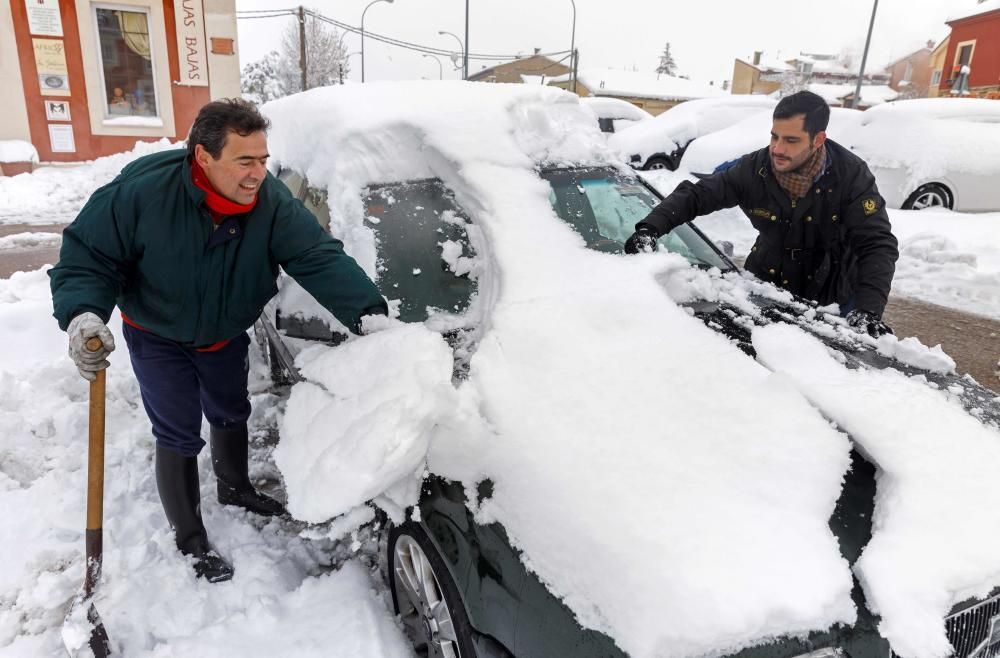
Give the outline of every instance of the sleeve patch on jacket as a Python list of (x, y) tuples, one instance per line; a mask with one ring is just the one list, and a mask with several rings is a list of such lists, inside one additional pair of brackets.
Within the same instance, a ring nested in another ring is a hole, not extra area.
[(876, 200), (873, 198), (868, 198), (863, 200), (862, 204), (863, 210), (866, 216), (872, 215), (876, 213), (878, 209)]

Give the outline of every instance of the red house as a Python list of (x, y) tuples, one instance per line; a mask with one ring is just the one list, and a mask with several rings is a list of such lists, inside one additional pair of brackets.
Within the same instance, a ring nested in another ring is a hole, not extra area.
[(960, 78), (962, 67), (967, 65), (970, 69), (967, 81), (968, 95), (983, 97), (1000, 93), (1000, 0), (981, 0), (975, 7), (947, 21), (951, 29), (950, 40), (944, 62), (944, 68), (939, 87), (939, 96), (949, 96), (953, 89), (963, 82)]

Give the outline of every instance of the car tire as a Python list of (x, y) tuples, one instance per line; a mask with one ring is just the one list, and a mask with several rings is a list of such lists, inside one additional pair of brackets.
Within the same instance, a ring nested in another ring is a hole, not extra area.
[(472, 627), (463, 601), (445, 563), (425, 531), (419, 524), (410, 521), (390, 529), (387, 544), (387, 574), (395, 612), (399, 615), (418, 655), (422, 658), (477, 658)]
[(947, 188), (940, 184), (936, 183), (928, 183), (920, 187), (908, 197), (902, 205), (902, 209), (913, 210), (918, 210), (928, 208), (941, 208), (952, 209), (954, 204), (952, 195)]
[(676, 169), (676, 164), (674, 164), (670, 158), (659, 156), (655, 156), (648, 159), (643, 168), (645, 170), (670, 170), (672, 171)]

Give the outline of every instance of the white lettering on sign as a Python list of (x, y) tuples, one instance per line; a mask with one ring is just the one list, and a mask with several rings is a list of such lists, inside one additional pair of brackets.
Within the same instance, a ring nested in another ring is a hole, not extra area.
[(198, 86), (208, 86), (207, 65), (207, 42), (204, 29), (204, 17), (202, 0), (173, 0), (176, 19), (175, 23), (177, 31), (176, 37), (179, 56), (181, 60), (181, 67), (179, 85)]

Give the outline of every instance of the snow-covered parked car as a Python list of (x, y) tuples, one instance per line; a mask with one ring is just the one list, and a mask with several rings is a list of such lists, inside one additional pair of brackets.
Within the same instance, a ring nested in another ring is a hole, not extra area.
[(629, 102), (616, 98), (595, 96), (581, 98), (580, 103), (594, 113), (597, 119), (601, 132), (606, 133), (617, 133), (638, 123), (654, 118), (649, 112)]
[(997, 185), (1000, 169), (1000, 102), (985, 99), (939, 98), (895, 101), (864, 111), (860, 124), (846, 145), (867, 161), (876, 177), (880, 191), (890, 207), (909, 209), (940, 207), (966, 212), (1000, 211), (1000, 190)]
[(857, 337), (833, 314), (744, 275), (694, 226), (683, 226), (661, 239), (662, 251), (637, 257), (621, 256), (623, 240), (660, 197), (615, 158), (576, 96), (553, 88), (456, 83), (379, 84), (317, 89), (268, 104), (274, 172), (321, 219), (376, 280), (398, 317), (371, 323), (365, 336), (352, 337), (289, 278), (260, 320), (258, 334), (278, 376), (292, 381), (274, 457), (284, 479), (290, 512), (336, 539), (378, 519), (373, 504), (390, 520), (382, 529), (385, 574), (395, 605), (421, 656), (602, 656), (875, 657), (899, 656), (988, 656), (1000, 648), (1000, 517), (998, 402), (990, 391), (955, 376), (947, 356), (906, 339)]
[[(695, 175), (705, 175), (713, 173), (719, 166), (747, 154), (768, 146), (773, 121), (771, 112), (761, 112), (728, 127), (704, 136), (691, 144), (685, 152), (679, 168)], [(860, 110), (842, 108), (831, 108), (830, 122), (827, 131), (828, 137), (842, 144), (846, 144), (845, 140), (849, 140), (863, 114)]]
[(673, 170), (677, 169), (685, 150), (692, 141), (729, 126), (755, 114), (765, 113), (770, 115), (777, 102), (769, 97), (748, 95), (731, 95), (715, 98), (697, 99), (678, 104), (650, 121), (632, 127), (627, 133), (611, 137), (608, 144), (624, 157), (633, 167), (648, 170), (666, 169)]

